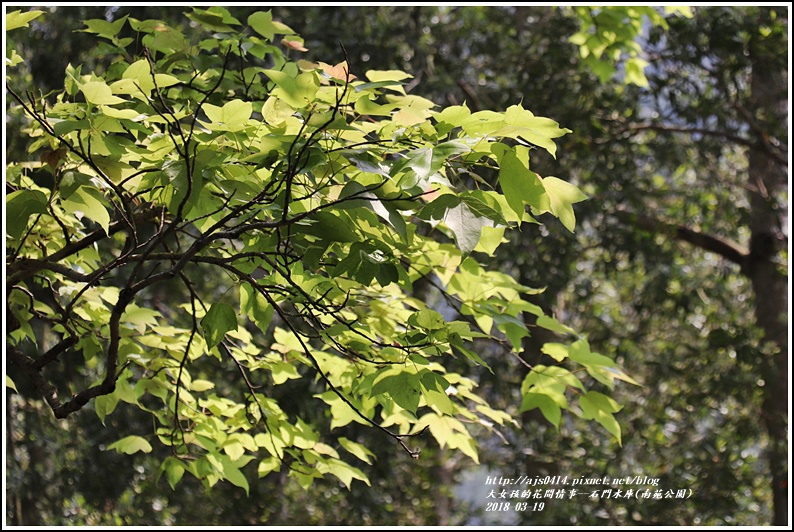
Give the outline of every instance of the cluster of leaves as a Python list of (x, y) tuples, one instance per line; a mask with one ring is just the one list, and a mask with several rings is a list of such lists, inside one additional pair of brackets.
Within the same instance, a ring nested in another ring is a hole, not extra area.
[[(286, 467), (304, 488), (329, 473), (349, 487), (353, 479), (369, 482), (350, 457), (369, 464), (375, 453), (355, 440), (323, 434), (356, 423), (377, 428), (416, 458), (409, 438), (427, 430), (440, 445), (479, 459), (467, 425), (492, 426), (515, 421), (477, 395), (475, 381), (448, 368), (453, 357), (488, 366), (471, 345), (472, 340), (494, 336), (519, 360), (532, 326), (575, 337), (571, 344), (547, 344), (548, 364), (531, 366), (523, 385), (521, 411), (537, 408), (558, 427), (563, 409), (599, 422), (620, 442), (615, 400), (586, 386), (574, 372), (584, 371), (611, 390), (615, 379), (631, 380), (608, 358), (591, 352), (586, 340), (524, 298), (536, 292), (503, 273), (483, 269), (475, 254), (493, 254), (508, 230), (548, 212), (572, 232), (576, 223), (572, 205), (586, 198), (576, 187), (553, 176), (540, 177), (529, 169), (530, 143), (555, 155), (555, 140), (569, 131), (515, 104), (504, 112), (472, 111), (464, 104), (437, 111), (432, 101), (405, 92), (405, 71), (355, 71), (344, 56), (334, 64), (289, 59), (305, 49), (301, 37), (266, 11), (252, 14), (244, 25), (224, 8), (187, 12), (195, 28), (191, 37), (161, 21), (124, 17), (112, 22), (88, 19), (84, 30), (100, 38), (105, 71), (67, 67), (63, 91), (42, 99), (7, 88), (17, 111), (29, 116), (29, 154), (40, 154), (38, 162), (10, 162), (6, 170), (8, 336), (9, 358), (18, 374), (43, 395), (57, 417), (65, 417), (92, 401), (102, 421), (123, 401), (152, 414), (157, 440), (174, 451), (160, 469), (173, 487), (187, 471), (210, 486), (223, 479), (249, 491), (242, 468), (255, 459), (260, 477)], [(327, 405), (328, 427), (318, 427), (291, 412), (288, 395), (277, 392), (299, 379), (308, 380), (317, 403)], [(110, 447), (124, 453), (150, 452), (151, 438), (141, 434), (125, 436)], [(60, 365), (82, 360), (83, 373), (66, 384), (52, 377)], [(413, 294), (417, 283), (429, 284), (442, 296), (434, 307)], [(41, 13), (9, 13), (7, 28), (21, 27)], [(214, 376), (226, 367), (238, 373), (237, 388)], [(137, 37), (119, 36), (127, 23)]]
[[(645, 87), (649, 86), (644, 71), (649, 62), (641, 57), (642, 45), (637, 41), (645, 26), (667, 29), (668, 24), (664, 16), (651, 6), (611, 6), (607, 8), (596, 8), (589, 6), (572, 7), (581, 24), (580, 31), (571, 36), (570, 42), (579, 46), (583, 67), (596, 73), (603, 84), (617, 72), (616, 65), (624, 56), (628, 56), (623, 63), (624, 79), (625, 83)], [(678, 13), (686, 17), (692, 17), (691, 7), (686, 6), (665, 6), (665, 14)]]

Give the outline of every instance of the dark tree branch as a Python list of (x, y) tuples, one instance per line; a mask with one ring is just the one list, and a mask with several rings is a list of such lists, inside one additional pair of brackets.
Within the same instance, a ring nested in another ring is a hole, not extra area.
[(756, 149), (760, 146), (767, 155), (780, 164), (787, 165), (787, 159), (780, 149), (775, 147), (769, 138), (768, 134), (756, 131), (758, 136), (758, 140), (749, 139), (737, 134), (721, 130), (714, 130), (705, 128), (686, 126), (680, 126), (668, 124), (644, 123), (626, 124), (625, 130), (632, 133), (647, 130), (670, 133), (682, 133), (692, 135), (701, 135), (720, 138), (734, 143), (743, 146)]
[(624, 223), (628, 223), (642, 230), (653, 233), (664, 234), (673, 238), (686, 242), (706, 251), (714, 253), (740, 266), (744, 274), (750, 257), (749, 252), (736, 243), (724, 238), (697, 231), (684, 225), (668, 223), (649, 216), (635, 213), (619, 208), (615, 213), (616, 217)]

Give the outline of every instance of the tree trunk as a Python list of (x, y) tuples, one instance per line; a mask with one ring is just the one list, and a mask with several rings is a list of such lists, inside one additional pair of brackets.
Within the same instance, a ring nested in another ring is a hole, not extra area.
[[(787, 248), (787, 202), (788, 167), (769, 155), (766, 138), (759, 138), (759, 144), (749, 151), (748, 171), (751, 213), (751, 246), (747, 270), (755, 295), (755, 315), (757, 324), (763, 332), (764, 343), (772, 349), (764, 349), (764, 360), (761, 374), (764, 380), (763, 419), (769, 438), (768, 458), (771, 476), (774, 510), (773, 525), (784, 526), (788, 524), (787, 472), (788, 468), (788, 314), (788, 277), (784, 261), (780, 260), (781, 251)], [(786, 131), (788, 126), (787, 72), (777, 58), (770, 57), (761, 50), (757, 53), (751, 48), (752, 70), (751, 93), (751, 111), (772, 135)], [(761, 18), (768, 17), (768, 9), (761, 8)], [(778, 136), (782, 142), (786, 136)]]

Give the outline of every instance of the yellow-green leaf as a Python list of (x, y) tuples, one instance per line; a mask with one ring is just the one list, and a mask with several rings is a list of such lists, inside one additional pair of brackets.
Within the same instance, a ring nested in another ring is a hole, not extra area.
[(563, 360), (568, 357), (568, 347), (563, 344), (557, 343), (545, 343), (541, 348), (541, 352), (550, 356), (560, 363)]
[(142, 437), (138, 436), (128, 436), (110, 444), (107, 448), (107, 450), (115, 450), (120, 453), (129, 454), (134, 454), (138, 452), (148, 453), (152, 451), (152, 448), (148, 441)]
[(253, 106), (252, 102), (245, 102), (241, 100), (232, 100), (222, 107), (218, 107), (210, 104), (204, 104), (203, 109), (207, 116), (213, 123), (213, 128), (229, 131), (239, 131), (245, 128), (250, 117), (253, 111)]
[(360, 480), (369, 486), (370, 482), (366, 475), (360, 470), (338, 459), (332, 458), (325, 461), (317, 463), (317, 470), (324, 474), (330, 473), (340, 479), (349, 490), (353, 479)]
[(543, 178), (542, 182), (550, 201), (551, 212), (560, 219), (563, 224), (569, 231), (573, 232), (575, 227), (575, 217), (572, 205), (585, 200), (589, 198), (581, 190), (574, 185), (553, 176)]
[(111, 87), (107, 85), (104, 81), (89, 81), (80, 86), (80, 91), (84, 94), (86, 101), (93, 104), (100, 105), (114, 105), (127, 102), (124, 99), (114, 96)]
[(364, 446), (358, 443), (343, 437), (339, 437), (338, 441), (343, 448), (347, 451), (368, 464), (372, 464), (371, 456), (372, 458), (376, 455)]
[(190, 389), (191, 391), (202, 392), (211, 389), (215, 387), (215, 383), (211, 381), (198, 379), (191, 382)]
[(21, 9), (10, 13), (7, 13), (5, 19), (6, 23), (5, 30), (7, 32), (22, 27), (29, 27), (28, 23), (43, 14), (45, 12), (38, 10), (32, 10), (21, 14)]
[(101, 194), (99, 191), (90, 187), (80, 187), (67, 199), (63, 200), (62, 205), (67, 212), (72, 213), (81, 213), (101, 226), (106, 233), (109, 233), (110, 216), (107, 209), (100, 200)]
[(251, 15), (247, 21), (248, 25), (258, 33), (270, 41), (273, 41), (274, 35), (278, 34), (285, 35), (291, 35), (295, 33), (289, 26), (277, 21), (273, 21), (272, 13), (269, 11), (264, 12), (258, 12)]
[(247, 480), (240, 470), (232, 461), (228, 455), (221, 455), (217, 458), (221, 468), (221, 472), (223, 477), (234, 485), (243, 488), (247, 495), (249, 492), (249, 485)]
[(537, 174), (531, 171), (527, 167), (517, 156), (514, 152), (508, 151), (503, 156), (500, 162), (499, 181), (506, 200), (513, 211), (521, 218), (524, 213), (527, 204), (539, 211), (546, 210), (548, 203), (547, 192)]

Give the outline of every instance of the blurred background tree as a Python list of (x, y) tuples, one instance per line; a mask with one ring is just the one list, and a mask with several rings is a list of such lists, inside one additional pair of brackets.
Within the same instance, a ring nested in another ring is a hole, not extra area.
[[(582, 27), (582, 18), (569, 9), (545, 7), (419, 6), (342, 7), (273, 7), (273, 14), (305, 37), (306, 59), (334, 64), (342, 60), (341, 42), (355, 71), (395, 68), (415, 74), (409, 89), (442, 105), (466, 104), (472, 109), (504, 109), (518, 102), (574, 131), (561, 141), (556, 160), (534, 149), (535, 171), (572, 180), (592, 197), (577, 206), (578, 233), (570, 234), (559, 223), (526, 227), (492, 260), (520, 281), (542, 280), (547, 309), (589, 336), (593, 350), (615, 358), (645, 386), (620, 388), (622, 448), (570, 418), (556, 432), (536, 410), (522, 414), (523, 429), (483, 442), (482, 469), (445, 451), (426, 451), (417, 463), (398, 452), (381, 454), (369, 474), (373, 487), (354, 484), (350, 492), (332, 482), (318, 483), (307, 493), (283, 476), (250, 481), (252, 496), (220, 483), (209, 495), (198, 483), (184, 479), (175, 492), (151, 474), (157, 457), (101, 452), (123, 424), (145, 429), (146, 420), (116, 412), (104, 428), (90, 411), (58, 424), (42, 402), (7, 391), (6, 519), (9, 524), (87, 525), (144, 524), (444, 525), (497, 523), (531, 525), (784, 525), (788, 523), (788, 173), (788, 7), (695, 7), (693, 17), (667, 16), (668, 27), (642, 31), (648, 86), (625, 84), (623, 64), (607, 79), (584, 67), (579, 47), (570, 40)], [(85, 19), (156, 18), (182, 25), (181, 7), (58, 7), (31, 24), (33, 31), (12, 38), (31, 69), (8, 83), (45, 93), (62, 86), (66, 64), (85, 64), (84, 73), (94, 68), (92, 35), (75, 31)], [(688, 501), (578, 498), (548, 501), (542, 512), (483, 513), (485, 499), (471, 495), (469, 486), (481, 486), (484, 475), (644, 476), (659, 478), (662, 489), (692, 489)], [(522, 365), (494, 354), (487, 359), (495, 372), (478, 375), (493, 405), (518, 413)], [(553, 339), (540, 332), (527, 341), (525, 359), (535, 363), (541, 343)], [(6, 121), (6, 153), (24, 149), (12, 133), (20, 124)], [(233, 14), (242, 21), (258, 7), (232, 7)], [(374, 430), (367, 445), (379, 448)]]

